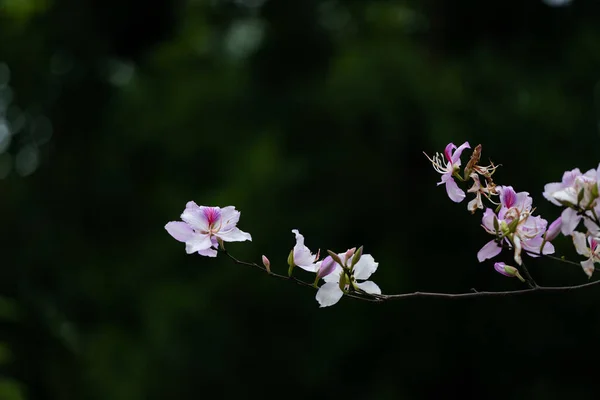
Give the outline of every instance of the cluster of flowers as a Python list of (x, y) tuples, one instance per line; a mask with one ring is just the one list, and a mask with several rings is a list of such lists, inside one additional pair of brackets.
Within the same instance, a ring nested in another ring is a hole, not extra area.
[[(304, 237), (296, 230), (292, 230), (296, 238), (296, 244), (290, 252), (288, 259), (290, 277), (295, 266), (299, 267), (304, 270), (316, 274), (314, 286), (318, 288), (316, 298), (322, 308), (336, 304), (344, 294), (350, 292), (367, 293), (373, 295), (382, 294), (380, 289), (374, 282), (366, 280), (378, 269), (378, 264), (370, 254), (363, 254), (363, 247), (350, 249), (343, 253), (337, 254), (328, 250), (329, 255), (320, 261), (319, 252), (315, 255), (304, 243)], [(232, 206), (222, 208), (214, 207), (198, 206), (195, 202), (190, 201), (181, 215), (182, 221), (173, 221), (166, 224), (165, 228), (170, 235), (177, 240), (185, 243), (187, 254), (197, 253), (204, 256), (217, 257), (219, 247), (223, 249), (223, 242), (252, 241), (250, 234), (242, 231), (236, 226), (240, 217), (240, 212)], [(270, 273), (270, 262), (264, 254), (262, 258), (265, 267)], [(325, 283), (319, 287), (318, 283), (322, 278)]]
[[(541, 217), (533, 215), (532, 199), (527, 192), (517, 192), (510, 186), (501, 186), (494, 183), (492, 176), (497, 167), (492, 164), (485, 166), (479, 165), (481, 154), (481, 145), (477, 145), (461, 176), (461, 155), (465, 149), (470, 149), (470, 143), (466, 142), (458, 147), (451, 143), (447, 145), (443, 154), (438, 153), (432, 157), (427, 156), (436, 171), (442, 175), (439, 185), (444, 184), (448, 195), (451, 200), (458, 203), (465, 199), (466, 195), (457, 182), (464, 184), (473, 183), (466, 193), (472, 193), (476, 196), (468, 203), (467, 208), (473, 213), (478, 209), (484, 209), (482, 198), (486, 199), (493, 205), (494, 209), (486, 207), (482, 218), (482, 226), (487, 233), (493, 235), (493, 239), (483, 246), (477, 255), (479, 262), (496, 257), (504, 248), (513, 250), (515, 263), (522, 265), (522, 252), (534, 257), (553, 254), (555, 250), (551, 242), (561, 233), (572, 238), (576, 251), (588, 259), (580, 262), (585, 273), (590, 277), (594, 270), (594, 263), (600, 262), (600, 221), (598, 217), (600, 210), (599, 194), (600, 164), (596, 170), (589, 170), (583, 175), (578, 168), (565, 172), (561, 182), (546, 184), (543, 196), (555, 205), (564, 207), (561, 216), (548, 226), (547, 221)], [(499, 273), (511, 277), (516, 277), (524, 281), (517, 268), (498, 261), (494, 266)], [(575, 231), (582, 220), (587, 231), (583, 232)]]
[[(494, 237), (479, 250), (477, 257), (480, 262), (496, 257), (505, 249), (510, 250), (517, 267), (498, 262), (494, 264), (495, 271), (509, 277), (515, 277), (536, 287), (523, 264), (522, 253), (534, 257), (547, 256), (556, 252), (552, 241), (561, 234), (572, 237), (576, 251), (587, 258), (579, 263), (590, 278), (595, 268), (594, 264), (600, 261), (600, 204), (599, 197), (600, 167), (582, 173), (578, 168), (565, 172), (561, 182), (546, 184), (543, 196), (554, 204), (565, 208), (560, 217), (550, 224), (542, 217), (534, 214), (533, 202), (528, 192), (517, 192), (510, 186), (496, 185), (492, 177), (498, 167), (492, 163), (486, 166), (480, 165), (481, 144), (475, 148), (466, 166), (461, 170), (461, 154), (471, 146), (466, 142), (458, 147), (451, 143), (446, 146), (445, 151), (428, 158), (435, 170), (441, 174), (441, 180), (437, 185), (444, 185), (449, 198), (456, 203), (462, 202), (467, 196), (461, 185), (474, 197), (466, 205), (471, 214), (483, 209), (482, 228)], [(318, 288), (316, 299), (321, 307), (334, 306), (345, 294), (382, 299), (381, 290), (374, 282), (367, 280), (378, 269), (378, 264), (370, 254), (363, 254), (363, 248), (352, 248), (342, 253), (327, 251), (328, 255), (320, 260), (320, 251), (315, 254), (305, 245), (303, 235), (294, 228), (296, 243), (288, 257), (288, 276), (271, 273), (270, 262), (266, 256), (262, 256), (264, 270), (279, 278), (293, 279), (305, 285), (312, 285), (291, 277), (295, 266), (315, 274), (314, 287)], [(197, 253), (204, 256), (216, 257), (220, 249), (224, 251), (224, 242), (251, 241), (251, 235), (236, 228), (241, 214), (233, 206), (215, 207), (199, 206), (191, 200), (181, 215), (181, 221), (168, 222), (164, 229), (177, 240), (185, 243), (187, 254)], [(576, 231), (582, 221), (586, 232)], [(525, 269), (527, 280), (520, 274), (519, 267)], [(491, 207), (484, 207), (484, 200), (490, 203)], [(244, 263), (261, 268), (257, 264)]]

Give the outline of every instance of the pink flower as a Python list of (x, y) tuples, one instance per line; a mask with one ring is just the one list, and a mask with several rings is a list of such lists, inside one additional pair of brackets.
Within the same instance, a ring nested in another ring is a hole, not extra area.
[(496, 237), (481, 248), (477, 255), (479, 262), (495, 257), (501, 252), (503, 243), (510, 248), (514, 248), (514, 260), (521, 266), (521, 253), (523, 249), (535, 258), (535, 253), (550, 254), (554, 253), (554, 246), (549, 242), (544, 243), (543, 236), (546, 230), (547, 221), (539, 216), (532, 216), (532, 201), (527, 192), (516, 193), (511, 186), (502, 186), (497, 188), (500, 195), (501, 207), (497, 215), (489, 208), (485, 211), (482, 220), (482, 225), (486, 231)]
[(236, 225), (240, 217), (240, 212), (235, 210), (235, 207), (231, 206), (222, 208), (218, 207), (214, 207), (198, 206), (195, 202), (190, 201), (181, 215), (183, 222), (179, 221), (173, 221), (166, 224), (165, 228), (169, 234), (177, 240), (186, 244), (186, 252), (189, 254), (197, 252), (198, 254), (211, 257), (217, 257), (218, 239), (226, 242), (231, 242), (251, 240), (251, 235), (238, 229)]
[(445, 184), (447, 193), (451, 200), (458, 203), (462, 201), (466, 196), (463, 190), (459, 188), (457, 184), (454, 180), (453, 176), (460, 168), (461, 162), (460, 157), (465, 148), (470, 148), (469, 142), (465, 142), (458, 149), (453, 143), (449, 143), (445, 148), (444, 155), (437, 153), (433, 158), (427, 157), (437, 172), (442, 174), (441, 180), (437, 185)]

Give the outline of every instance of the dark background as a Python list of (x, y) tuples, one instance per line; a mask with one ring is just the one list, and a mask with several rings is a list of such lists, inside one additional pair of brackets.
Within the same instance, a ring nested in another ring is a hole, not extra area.
[[(309, 247), (342, 251), (361, 244), (381, 264), (373, 279), (385, 292), (507, 290), (523, 286), (492, 271), (493, 262), (477, 263), (476, 251), (490, 239), (479, 226), (481, 217), (450, 201), (422, 152), (442, 151), (447, 142), (483, 144), (483, 160), (502, 164), (495, 181), (531, 192), (538, 211), (551, 222), (561, 212), (541, 197), (544, 183), (560, 180), (563, 171), (577, 166), (584, 170), (597, 167), (600, 108), (600, 1), (576, 0), (566, 7), (551, 7), (538, 0), (475, 1), (258, 0), (160, 1), (0, 0), (0, 226), (3, 232), (0, 250), (0, 399), (50, 399), (321, 398), (417, 399), (424, 398), (597, 399), (600, 290), (593, 288), (571, 293), (459, 300), (418, 299), (372, 304), (345, 298), (332, 308), (319, 309), (312, 291), (227, 261), (191, 255), (162, 228), (167, 221), (177, 220), (188, 199), (204, 205), (234, 205), (243, 213), (238, 227), (253, 235), (253, 243), (232, 243), (227, 248), (240, 259), (259, 262), (261, 254), (268, 254), (276, 271), (285, 274), (287, 254), (295, 242), (291, 229), (300, 229)], [(532, 260), (529, 267), (541, 285), (585, 283), (582, 269), (548, 260)], [(567, 238), (556, 244), (560, 254), (579, 261)]]

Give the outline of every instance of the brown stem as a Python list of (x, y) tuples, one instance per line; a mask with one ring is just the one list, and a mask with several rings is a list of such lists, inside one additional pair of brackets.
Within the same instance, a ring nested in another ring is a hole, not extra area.
[[(374, 302), (381, 302), (407, 298), (428, 297), (454, 299), (461, 298), (486, 297), (500, 297), (537, 292), (565, 292), (593, 286), (600, 283), (600, 280), (583, 284), (570, 286), (542, 286), (536, 285), (528, 289), (513, 290), (505, 291), (478, 291), (473, 288), (468, 292), (462, 293), (416, 292), (388, 295), (383, 295), (371, 294), (361, 291), (357, 291), (353, 293), (344, 292), (345, 296), (365, 301)], [(267, 271), (266, 268), (258, 264), (246, 262), (239, 260), (233, 256), (226, 250), (218, 250), (224, 253), (237, 264), (244, 265), (258, 269), (266, 273), (275, 278), (294, 282), (299, 285), (312, 288), (312, 289), (318, 289), (312, 284), (298, 279), (294, 277), (290, 277)]]

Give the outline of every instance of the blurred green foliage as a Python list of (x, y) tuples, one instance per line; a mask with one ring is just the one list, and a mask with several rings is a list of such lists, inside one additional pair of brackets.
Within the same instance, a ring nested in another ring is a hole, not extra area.
[[(387, 293), (517, 288), (519, 283), (494, 273), (492, 263), (478, 264), (474, 254), (487, 241), (478, 219), (449, 201), (422, 153), (440, 151), (449, 142), (483, 143), (483, 158), (502, 164), (496, 182), (531, 192), (539, 212), (551, 221), (560, 211), (541, 198), (543, 183), (559, 180), (564, 170), (595, 168), (600, 158), (598, 138), (600, 59), (600, 2), (576, 0), (569, 6), (552, 8), (537, 0), (492, 2), (313, 0), (290, 2), (273, 0), (153, 1), (0, 0), (0, 121), (7, 129), (0, 157), (0, 226), (4, 228), (0, 290), (0, 399), (125, 399), (286, 397), (291, 398), (342, 396), (382, 399), (440, 397), (535, 399), (596, 399), (593, 366), (599, 354), (592, 342), (600, 330), (596, 307), (599, 295), (596, 289), (565, 294), (457, 301), (416, 299), (376, 305), (345, 299), (330, 309), (319, 310), (312, 291), (272, 279), (224, 260), (191, 256), (162, 229), (166, 222), (177, 219), (189, 199), (205, 205), (234, 205), (243, 212), (239, 227), (253, 235), (253, 242), (227, 246), (238, 258), (257, 261), (267, 253), (274, 269), (284, 273), (295, 227), (305, 235), (309, 247), (341, 251), (361, 244), (381, 265), (373, 278)], [(583, 271), (545, 260), (532, 260), (530, 269), (542, 284), (573, 284), (585, 281)], [(560, 254), (576, 257), (566, 238)]]

